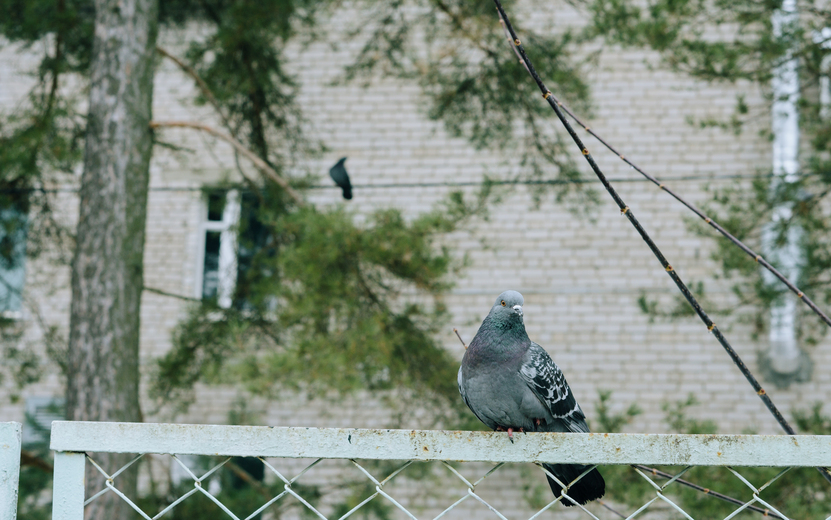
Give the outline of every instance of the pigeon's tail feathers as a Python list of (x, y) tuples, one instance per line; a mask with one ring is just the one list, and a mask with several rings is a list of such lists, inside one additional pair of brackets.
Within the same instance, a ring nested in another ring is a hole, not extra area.
[[(570, 486), (566, 494), (576, 502), (583, 505), (592, 500), (601, 498), (605, 492), (605, 482), (598, 470), (594, 468), (577, 482)], [(570, 464), (544, 464), (543, 467), (567, 486), (592, 466)], [(563, 488), (555, 481), (547, 475), (548, 482), (555, 496), (561, 496)], [(565, 506), (572, 506), (575, 504), (564, 497), (561, 502)]]
[(342, 188), (343, 190), (343, 198), (347, 200), (351, 200), (353, 196), (352, 194), (352, 190), (351, 186), (347, 185)]

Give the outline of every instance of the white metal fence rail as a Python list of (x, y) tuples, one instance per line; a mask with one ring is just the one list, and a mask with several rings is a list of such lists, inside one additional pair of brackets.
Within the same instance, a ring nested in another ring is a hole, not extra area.
[[(283, 497), (291, 495), (321, 519), (328, 519), (292, 488), (296, 481), (309, 467), (293, 478), (285, 477), (264, 459), (273, 458), (347, 459), (375, 484), (376, 492), (339, 519), (345, 519), (379, 494), (410, 518), (417, 518), (392, 496), (385, 492), (384, 487), (400, 470), (380, 481), (356, 463), (360, 459), (391, 461), (417, 461), (515, 463), (523, 462), (576, 463), (598, 465), (635, 465), (725, 466), (748, 486), (748, 495), (728, 519), (752, 505), (763, 507), (783, 518), (789, 517), (760, 498), (760, 493), (769, 483), (756, 488), (733, 469), (744, 466), (789, 467), (831, 466), (831, 436), (698, 435), (646, 434), (574, 434), (540, 433), (514, 436), (515, 442), (510, 444), (505, 433), (449, 431), (335, 429), (198, 425), (74, 422), (56, 421), (52, 428), (51, 447), (55, 452), (53, 503), (53, 520), (82, 520), (85, 505), (108, 491), (118, 494), (146, 518), (160, 518), (193, 493), (203, 493), (232, 518), (239, 519), (203, 486), (202, 482), (225, 462), (199, 477), (178, 459), (174, 458), (194, 480), (194, 488), (159, 512), (145, 513), (114, 486), (113, 481), (124, 468), (109, 474), (110, 468), (100, 468), (91, 457), (90, 462), (107, 476), (107, 486), (89, 498), (84, 495), (84, 472), (88, 454), (96, 452), (259, 457), (265, 466), (284, 483), (284, 490), (246, 518), (254, 518)], [(638, 472), (656, 488), (656, 496), (628, 518), (634, 518), (655, 501), (663, 501), (685, 518), (695, 518), (664, 495), (663, 489), (676, 479), (659, 486), (645, 472)], [(477, 483), (470, 483), (448, 464), (449, 470), (464, 482), (468, 492), (435, 518), (442, 516), (468, 498), (479, 501), (501, 518), (506, 517), (475, 493)], [(531, 518), (537, 516), (564, 498), (558, 496)], [(592, 518), (598, 517), (581, 507)]]
[(0, 520), (12, 520), (16, 519), (21, 446), (21, 436), (22, 428), (21, 423), (13, 422), (2, 422), (0, 426)]

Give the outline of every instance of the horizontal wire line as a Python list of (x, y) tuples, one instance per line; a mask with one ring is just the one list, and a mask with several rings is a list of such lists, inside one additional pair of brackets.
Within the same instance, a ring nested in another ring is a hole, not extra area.
[[(595, 182), (594, 179), (582, 179), (500, 180), (458, 181), (415, 182), (365, 183), (350, 184), (353, 189), (369, 190), (374, 189), (416, 188), (459, 187), (469, 187), (509, 185), (523, 186), (589, 184)], [(664, 178), (668, 181), (683, 182), (743, 180), (753, 180), (761, 176), (756, 174), (732, 174), (724, 175), (700, 174)], [(0, 194), (31, 193), (78, 193), (79, 188), (71, 187), (59, 188), (36, 188), (0, 189)], [(210, 190), (210, 185), (199, 185), (197, 186), (159, 186), (147, 188), (151, 192), (196, 192)], [(619, 177), (609, 178), (610, 182), (623, 183), (647, 183), (652, 181), (642, 178)], [(302, 188), (310, 190), (341, 190), (339, 186), (324, 184), (313, 184)], [(772, 178), (774, 174), (763, 174), (761, 178)], [(817, 174), (806, 174), (811, 177)]]

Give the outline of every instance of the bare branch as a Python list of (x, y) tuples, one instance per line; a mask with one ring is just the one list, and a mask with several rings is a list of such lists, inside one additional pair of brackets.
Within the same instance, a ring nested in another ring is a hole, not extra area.
[(203, 95), (215, 109), (222, 119), (225, 127), (232, 132), (230, 123), (220, 106), (216, 98), (208, 86), (192, 67), (183, 62), (182, 60), (161, 47), (157, 46), (156, 51), (163, 56), (171, 60), (181, 69), (192, 78), (194, 79)]
[(293, 198), (297, 205), (302, 207), (306, 204), (300, 196), (279, 173), (270, 166), (262, 159), (236, 139), (209, 126), (199, 123), (183, 121), (150, 121), (150, 127), (154, 129), (159, 128), (189, 128), (199, 130), (209, 134), (232, 145), (235, 150), (247, 158), (266, 176), (279, 185)]
[(49, 474), (52, 474), (54, 469), (51, 463), (32, 452), (25, 450), (21, 451), (20, 463), (21, 467), (29, 466), (37, 468)]
[(145, 286), (144, 285), (143, 290), (152, 293), (158, 294), (160, 295), (193, 302), (201, 302), (201, 300), (197, 298), (188, 297), (186, 296), (168, 292), (163, 290), (151, 287)]
[(452, 329), (466, 350), (468, 347), (462, 338), (461, 339), (460, 333), (459, 333), (457, 328)]

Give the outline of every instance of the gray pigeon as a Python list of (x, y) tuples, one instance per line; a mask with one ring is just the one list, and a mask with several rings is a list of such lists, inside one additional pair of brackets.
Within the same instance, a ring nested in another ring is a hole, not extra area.
[[(562, 372), (543, 348), (529, 339), (523, 321), (523, 296), (517, 291), (505, 291), (497, 297), (494, 305), (467, 349), (458, 373), (459, 390), (466, 404), (483, 423), (494, 430), (507, 431), (512, 443), (514, 432), (589, 432), (584, 413), (575, 399)], [(597, 469), (593, 469), (567, 490), (567, 495), (580, 504), (603, 497), (605, 491), (605, 482)], [(567, 485), (591, 466), (570, 464), (544, 464), (543, 467)], [(547, 477), (554, 495), (560, 496), (563, 488), (552, 479)], [(565, 498), (562, 502), (565, 506), (575, 505)]]
[(343, 198), (348, 200), (352, 199), (352, 188), (348, 174), (345, 168), (344, 163), (347, 158), (343, 157), (332, 167), (330, 169), (329, 173), (334, 182), (343, 190)]

